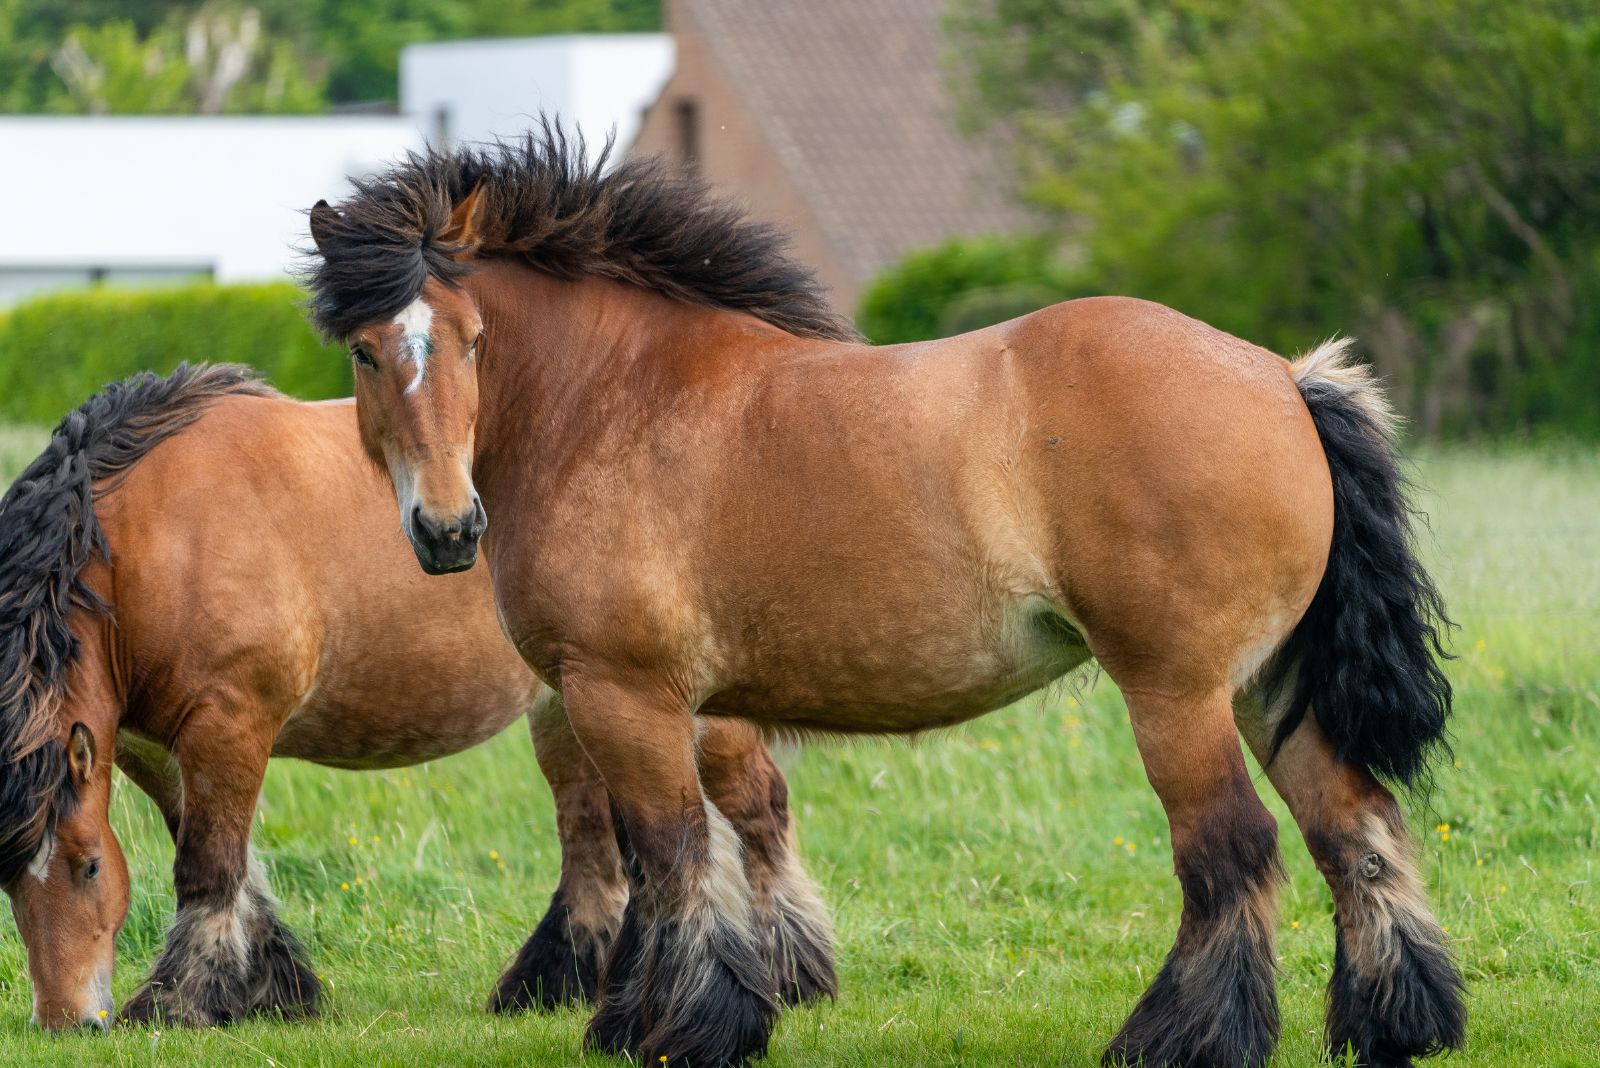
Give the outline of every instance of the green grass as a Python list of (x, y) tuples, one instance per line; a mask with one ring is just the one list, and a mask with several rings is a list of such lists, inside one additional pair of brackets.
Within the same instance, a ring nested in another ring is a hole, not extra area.
[[(1180, 908), (1162, 813), (1140, 770), (1119, 695), (1103, 678), (1087, 694), (1035, 697), (960, 731), (920, 741), (809, 748), (794, 761), (790, 777), (807, 860), (838, 920), (843, 994), (836, 1003), (787, 1014), (774, 1039), (771, 1066), (1092, 1064), (1170, 947)], [(1600, 1059), (1600, 812), (1600, 459), (1594, 453), (1441, 452), (1422, 464), (1435, 531), (1429, 553), (1459, 622), (1457, 767), (1442, 767), (1430, 810), (1414, 812), (1428, 885), (1472, 986), (1469, 1046), (1451, 1065), (1590, 1065)], [(522, 732), (516, 730), (475, 752), (419, 769), (358, 775), (281, 762), (270, 773), (256, 839), (292, 922), (330, 983), (324, 1019), (304, 1026), (256, 1022), (224, 1030), (49, 1038), (31, 1033), (23, 954), (11, 928), (0, 936), (0, 1064), (265, 1065), (571, 1064), (579, 1059), (582, 1013), (493, 1020), (479, 1008), (499, 970), (543, 910), (558, 867), (550, 801)], [(1332, 951), (1331, 902), (1282, 806), (1261, 781), (1279, 821), (1291, 880), (1283, 896), (1280, 936), (1283, 1039), (1275, 1066), (1313, 1066)], [(135, 871), (135, 899), (122, 945), (115, 991), (125, 999), (155, 955), (171, 915), (170, 846), (150, 805), (124, 786), (113, 813)]]

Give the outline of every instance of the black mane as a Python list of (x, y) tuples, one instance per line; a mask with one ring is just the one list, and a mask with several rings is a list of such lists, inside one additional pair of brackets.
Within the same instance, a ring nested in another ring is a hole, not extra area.
[(453, 283), (472, 268), (451, 258), (459, 250), (440, 240), (453, 208), (481, 183), (480, 255), (516, 256), (538, 269), (563, 278), (596, 275), (634, 283), (685, 302), (746, 312), (799, 336), (839, 340), (860, 340), (850, 323), (830, 308), (812, 272), (786, 255), (787, 237), (772, 227), (749, 220), (741, 207), (713, 196), (704, 181), (682, 174), (658, 157), (624, 160), (606, 173), (611, 142), (594, 165), (586, 162), (582, 137), (568, 137), (559, 124), (548, 119), (518, 141), (415, 154), (379, 176), (356, 182), (356, 192), (318, 236), (318, 254), (307, 271), (312, 319), (325, 336), (342, 338), (361, 325), (391, 317), (418, 297), (428, 275)]
[(0, 886), (7, 886), (22, 873), (57, 820), (77, 802), (60, 736), (66, 726), (61, 717), (69, 670), (80, 652), (70, 624), (73, 611), (104, 615), (109, 608), (83, 580), (82, 571), (94, 557), (109, 558), (109, 548), (92, 506), (97, 493), (108, 491), (154, 446), (191, 423), (221, 396), (232, 394), (275, 395), (250, 369), (235, 365), (191, 367), (185, 363), (165, 379), (145, 372), (104, 388), (61, 421), (44, 450), (0, 497)]

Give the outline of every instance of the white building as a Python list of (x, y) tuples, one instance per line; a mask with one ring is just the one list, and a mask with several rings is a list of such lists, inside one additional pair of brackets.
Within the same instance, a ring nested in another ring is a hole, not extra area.
[(672, 47), (668, 36), (627, 34), (480, 41), (412, 46), (401, 57), (401, 114), (393, 116), (219, 117), (0, 117), (0, 306), (40, 292), (95, 283), (154, 284), (201, 276), (225, 282), (281, 279), (296, 269), (307, 233), (304, 211), (319, 199), (337, 200), (349, 192), (348, 176), (368, 175), (433, 139), (450, 142), (515, 136), (543, 110), (582, 130), (596, 150), (613, 126), (625, 147), (672, 68)]
[(648, 106), (655, 100), (674, 68), (673, 38), (666, 34), (609, 34), (444, 42), (409, 46), (401, 52), (399, 74), (401, 110), (419, 123), (432, 144), (452, 144), (515, 137), (543, 112), (584, 131), (592, 159), (613, 127), (620, 150), (632, 142)]

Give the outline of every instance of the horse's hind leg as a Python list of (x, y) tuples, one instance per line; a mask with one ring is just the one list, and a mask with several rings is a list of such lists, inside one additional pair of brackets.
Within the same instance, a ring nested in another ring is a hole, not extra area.
[(182, 776), (182, 807), (178, 830), (174, 876), (178, 913), (148, 982), (128, 1001), (123, 1018), (138, 1022), (164, 1019), (174, 1023), (202, 1026), (233, 1021), (250, 1011), (268, 1010), (303, 1016), (314, 1011), (319, 986), (296, 942), (274, 914), (274, 904), (249, 856), (250, 827), (270, 748), (270, 740), (238, 733), (239, 720), (205, 704), (190, 714), (173, 748)]
[(1233, 1068), (1263, 1065), (1277, 1040), (1279, 1026), (1275, 992), (1274, 933), (1276, 888), (1282, 876), (1274, 821), (1253, 790), (1243, 759), (1226, 692), (1181, 697), (1124, 691), (1147, 774), (1163, 804), (1170, 824), (1176, 871), (1185, 901), (1177, 940), (1162, 969), (1105, 1053), (1107, 1064)]
[(528, 713), (537, 761), (553, 793), (562, 859), (561, 875), (547, 912), (499, 980), (487, 1006), (491, 1012), (510, 1012), (536, 1007), (550, 1009), (564, 1003), (593, 999), (602, 957), (620, 928), (629, 892), (613, 827), (605, 784), (573, 734), (560, 699), (551, 694)]
[(756, 730), (742, 720), (705, 719), (700, 732), (698, 758), (701, 780), (710, 801), (725, 815), (741, 839), (746, 873), (752, 889), (756, 925), (761, 937), (776, 992), (784, 1004), (798, 1004), (837, 994), (832, 924), (797, 854), (786, 781)]
[(1271, 732), (1259, 701), (1246, 694), (1236, 705), (1240, 728), (1295, 817), (1313, 857), (1332, 890), (1335, 905), (1336, 955), (1327, 1000), (1326, 1045), (1336, 1056), (1351, 1048), (1361, 1063), (1374, 1068), (1411, 1065), (1411, 1059), (1461, 1045), (1464, 1037), (1465, 1017), (1462, 982), (1446, 950), (1444, 934), (1430, 911), (1414, 866), (1404, 818), (1392, 794), (1366, 771), (1336, 757), (1310, 713), (1274, 755), (1270, 742)]

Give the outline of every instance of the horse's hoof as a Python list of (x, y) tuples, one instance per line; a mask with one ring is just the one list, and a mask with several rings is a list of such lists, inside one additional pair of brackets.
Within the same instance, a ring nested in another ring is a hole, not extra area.
[(488, 1012), (504, 1014), (535, 1009), (551, 1011), (565, 1005), (586, 1003), (594, 999), (605, 941), (590, 932), (573, 931), (563, 893), (558, 889), (545, 916), (501, 977), (487, 1004)]

